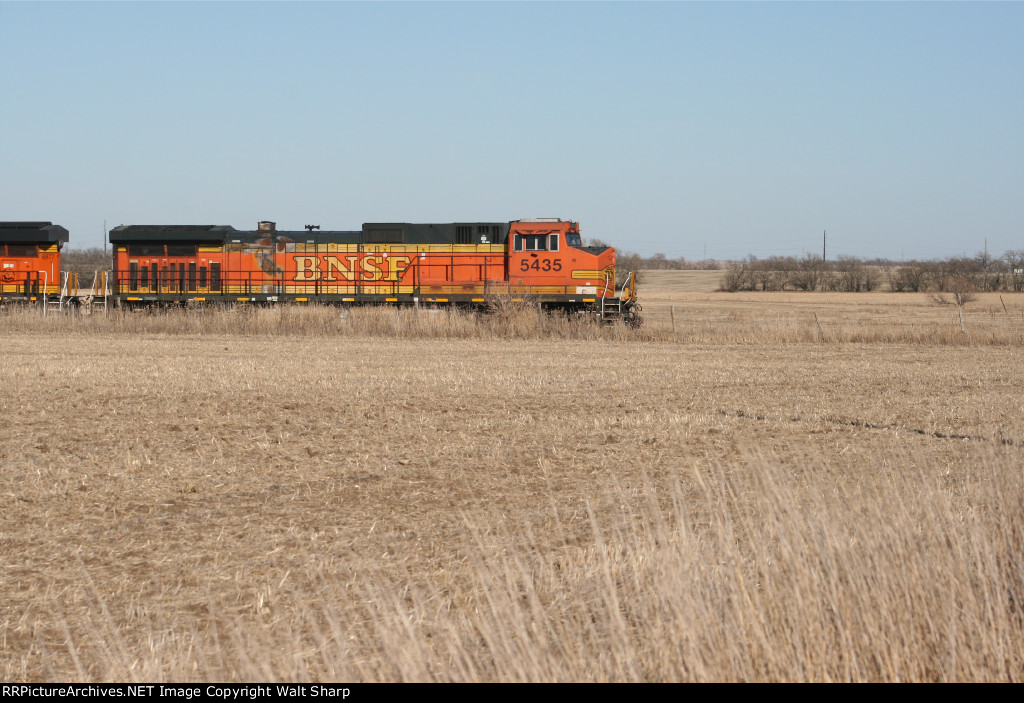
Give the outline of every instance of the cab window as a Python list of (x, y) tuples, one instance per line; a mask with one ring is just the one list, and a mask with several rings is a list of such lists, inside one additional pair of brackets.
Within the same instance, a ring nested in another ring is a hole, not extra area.
[(548, 234), (527, 234), (529, 235), (515, 234), (515, 251), (547, 251), (548, 238)]
[(582, 247), (582, 239), (580, 233), (567, 233), (566, 236), (567, 245), (571, 247)]

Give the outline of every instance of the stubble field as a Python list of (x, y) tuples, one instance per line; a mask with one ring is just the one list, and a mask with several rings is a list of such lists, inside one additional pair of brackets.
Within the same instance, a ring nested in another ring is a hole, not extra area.
[(366, 310), (342, 317), (332, 310), (61, 316), (14, 313), (1, 316), (0, 403), (7, 424), (0, 440), (0, 679), (14, 680), (815, 680), (1020, 680), (1024, 674), (1024, 392), (1021, 297), (980, 298), (962, 311), (919, 296), (808, 294), (730, 295), (656, 281), (643, 292), (648, 323), (638, 332), (541, 318), (527, 308), (484, 319)]

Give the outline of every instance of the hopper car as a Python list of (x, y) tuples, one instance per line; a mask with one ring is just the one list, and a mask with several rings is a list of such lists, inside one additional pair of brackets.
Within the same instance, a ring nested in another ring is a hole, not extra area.
[(584, 245), (577, 222), (550, 218), (512, 221), (432, 224), (368, 223), (354, 231), (322, 231), (312, 224), (299, 231), (279, 231), (273, 221), (261, 221), (255, 230), (238, 230), (230, 226), (134, 225), (116, 227), (108, 233), (113, 252), (109, 294), (117, 305), (128, 306), (221, 302), (265, 304), (284, 302), (301, 303), (488, 306), (499, 298), (533, 301), (546, 309), (597, 313), (604, 320), (620, 319), (634, 324), (639, 322), (635, 280), (631, 273), (617, 280), (613, 247)]

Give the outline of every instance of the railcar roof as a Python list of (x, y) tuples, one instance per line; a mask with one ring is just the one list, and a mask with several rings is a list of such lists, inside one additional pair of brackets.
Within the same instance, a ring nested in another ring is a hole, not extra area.
[(121, 225), (110, 230), (109, 239), (111, 243), (149, 242), (156, 241), (203, 242), (222, 242), (232, 233), (237, 231), (234, 227), (221, 225)]
[(37, 242), (48, 243), (69, 241), (69, 231), (63, 227), (47, 222), (0, 222), (0, 241), (7, 242)]
[(505, 222), (413, 223), (363, 223), (361, 230), (350, 231), (332, 230), (239, 230), (229, 226), (205, 225), (123, 225), (110, 230), (109, 241), (115, 244), (175, 242), (226, 244), (236, 241), (251, 241), (268, 237), (296, 242), (395, 243), (417, 244), (426, 243), (482, 243), (503, 244), (507, 239), (510, 224)]
[[(396, 223), (363, 223), (362, 228), (365, 240), (369, 242), (420, 243), (481, 243), (502, 244), (508, 239), (509, 221), (497, 222), (487, 222), (419, 223), (400, 222)], [(479, 235), (485, 235), (482, 240)]]

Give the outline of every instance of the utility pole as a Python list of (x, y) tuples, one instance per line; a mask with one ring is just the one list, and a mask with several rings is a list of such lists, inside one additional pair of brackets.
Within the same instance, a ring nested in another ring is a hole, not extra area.
[(826, 258), (826, 238), (827, 230), (823, 230), (823, 262), (825, 262)]
[(107, 224), (105, 219), (103, 222), (103, 252), (105, 258), (107, 254)]

